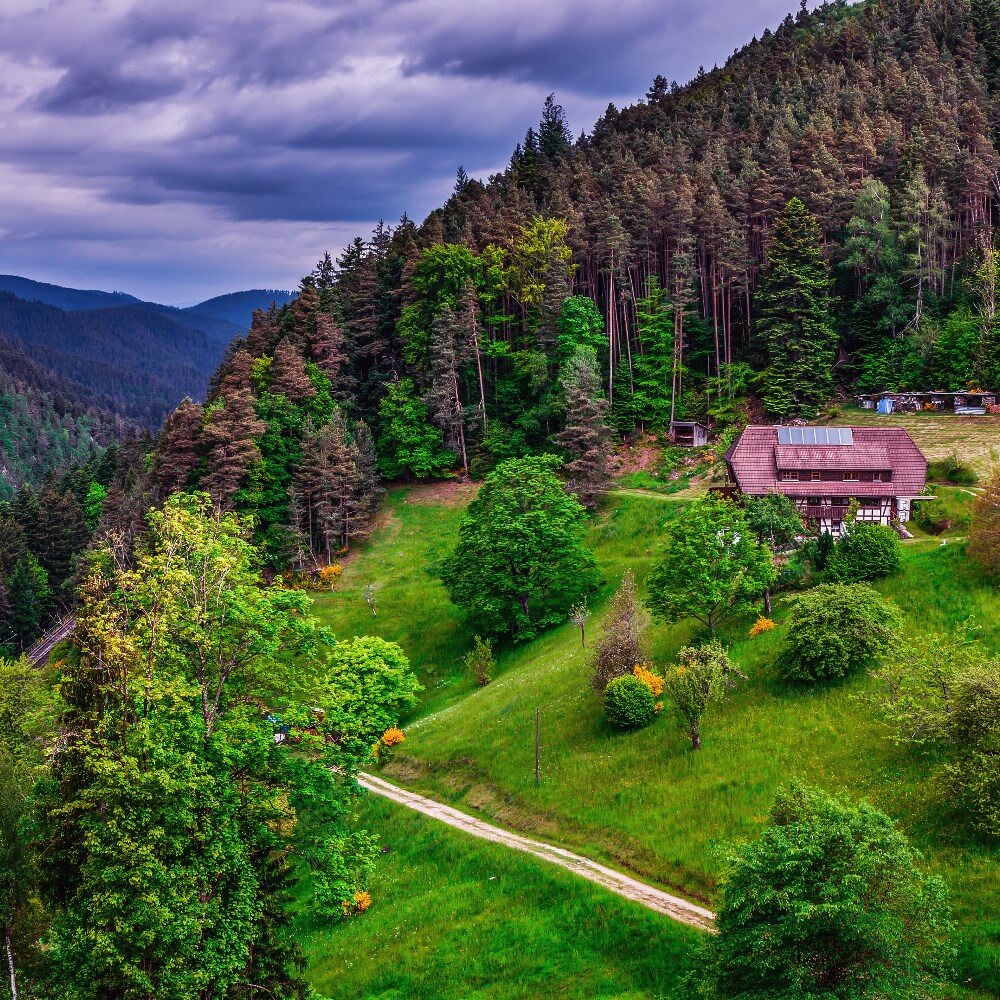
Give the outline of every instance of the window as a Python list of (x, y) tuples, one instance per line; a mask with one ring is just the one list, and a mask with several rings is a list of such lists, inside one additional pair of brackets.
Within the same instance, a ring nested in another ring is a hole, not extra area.
[(873, 482), (881, 482), (883, 478), (883, 474), (880, 470), (873, 473)]
[(782, 480), (786, 482), (793, 482), (799, 480), (799, 475), (798, 471), (792, 471), (784, 470), (782, 473)]
[(818, 482), (822, 480), (822, 476), (821, 472), (817, 471), (812, 471), (810, 475), (813, 482)]
[(856, 472), (844, 472), (843, 477), (844, 482), (859, 482), (859, 474)]

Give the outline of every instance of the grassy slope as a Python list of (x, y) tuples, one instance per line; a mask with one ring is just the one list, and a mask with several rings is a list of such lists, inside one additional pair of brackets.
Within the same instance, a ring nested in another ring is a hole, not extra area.
[[(361, 557), (345, 571), (341, 590), (322, 601), (322, 609), (340, 634), (371, 629), (402, 642), (430, 682), (423, 710), (407, 728), (408, 740), (393, 774), (463, 806), (614, 861), (696, 897), (711, 899), (726, 843), (756, 835), (777, 786), (794, 776), (872, 800), (898, 818), (950, 883), (961, 927), (961, 972), (1000, 996), (998, 864), (988, 848), (965, 839), (927, 792), (928, 763), (914, 762), (889, 742), (869, 707), (860, 697), (871, 687), (866, 680), (818, 691), (790, 691), (777, 682), (769, 665), (780, 642), (780, 629), (752, 641), (745, 639), (746, 622), (737, 623), (727, 638), (751, 682), (707, 723), (705, 749), (694, 756), (666, 717), (639, 734), (615, 735), (603, 730), (598, 699), (590, 692), (578, 634), (567, 626), (501, 655), (501, 674), (490, 687), (473, 692), (459, 665), (468, 638), (438, 585), (423, 569), (449, 545), (461, 510), (408, 502), (398, 492), (391, 499), (392, 518)], [(988, 626), (987, 640), (1000, 651), (1000, 599), (966, 574), (959, 546), (921, 541), (908, 546), (906, 572), (884, 586), (922, 627), (953, 622), (971, 610)], [(661, 524), (677, 506), (659, 498), (618, 497), (591, 534), (605, 577), (594, 620), (627, 565), (642, 579), (648, 570)], [(652, 659), (665, 663), (691, 631), (654, 625), (649, 632)], [(543, 785), (533, 789), (532, 726), (535, 706), (543, 711)], [(373, 578), (386, 581), (377, 619), (372, 619), (359, 595), (362, 585)]]
[(982, 479), (1000, 467), (1000, 415), (958, 416), (945, 413), (895, 414), (887, 416), (849, 406), (841, 417), (831, 422), (835, 425), (880, 426), (898, 426), (907, 429), (915, 442), (930, 461), (946, 458), (953, 454), (957, 454), (976, 469)]
[(570, 998), (641, 998), (665, 996), (686, 969), (697, 934), (555, 868), (500, 846), (477, 841), (385, 800), (373, 800), (366, 805), (364, 820), (380, 833), (387, 850), (373, 885), (374, 906), (365, 914), (331, 930), (300, 928), (310, 965), (309, 978), (319, 993), (338, 998), (516, 998), (546, 994)]

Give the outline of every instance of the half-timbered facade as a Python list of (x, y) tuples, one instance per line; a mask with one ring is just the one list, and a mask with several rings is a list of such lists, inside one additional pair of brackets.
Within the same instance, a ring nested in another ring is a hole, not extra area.
[(926, 484), (927, 460), (903, 428), (841, 427), (795, 427), (748, 426), (725, 455), (730, 480), (745, 495), (785, 494), (793, 498), (807, 521), (812, 521), (819, 530), (839, 535), (852, 500), (858, 503), (857, 519), (885, 524), (902, 523), (910, 519), (912, 502), (920, 496)]

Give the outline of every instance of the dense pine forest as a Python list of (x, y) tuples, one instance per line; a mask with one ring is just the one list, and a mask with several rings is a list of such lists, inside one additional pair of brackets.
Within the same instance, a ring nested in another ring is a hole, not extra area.
[(419, 226), (407, 219), (357, 239), (335, 260), (325, 256), (288, 306), (256, 315), (248, 337), (233, 344), (202, 409), (187, 402), (167, 421), (155, 473), (163, 490), (201, 485), (225, 506), (254, 514), (274, 565), (303, 564), (364, 532), (374, 510), (376, 464), (383, 477), (481, 474), (503, 460), (543, 451), (562, 452), (575, 485), (590, 497), (606, 477), (610, 438), (639, 431), (668, 434), (674, 419), (701, 419), (723, 436), (750, 418), (811, 417), (840, 393), (903, 388), (963, 389), (1000, 384), (1000, 323), (995, 300), (1000, 261), (994, 246), (999, 8), (965, 0), (881, 0), (853, 6), (837, 2), (799, 13), (683, 88), (658, 77), (642, 101), (621, 111), (611, 106), (590, 132), (574, 140), (553, 96), (501, 174), (481, 183), (459, 169), (454, 195)]

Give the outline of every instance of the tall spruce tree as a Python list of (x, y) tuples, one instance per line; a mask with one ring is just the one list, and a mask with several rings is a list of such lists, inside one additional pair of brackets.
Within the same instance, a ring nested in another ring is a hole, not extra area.
[(579, 347), (564, 369), (561, 380), (566, 403), (566, 427), (556, 437), (556, 441), (570, 456), (564, 467), (568, 478), (567, 485), (585, 507), (593, 508), (607, 488), (611, 478), (610, 463), (612, 451), (610, 432), (606, 422), (608, 403), (602, 392), (601, 377), (593, 349)]
[(823, 255), (820, 230), (816, 220), (799, 198), (792, 198), (777, 221), (757, 298), (758, 329), (768, 349), (769, 365), (765, 378), (764, 401), (770, 413), (781, 418), (815, 414), (832, 389), (832, 368), (838, 341), (830, 320), (830, 281), (828, 265)]

